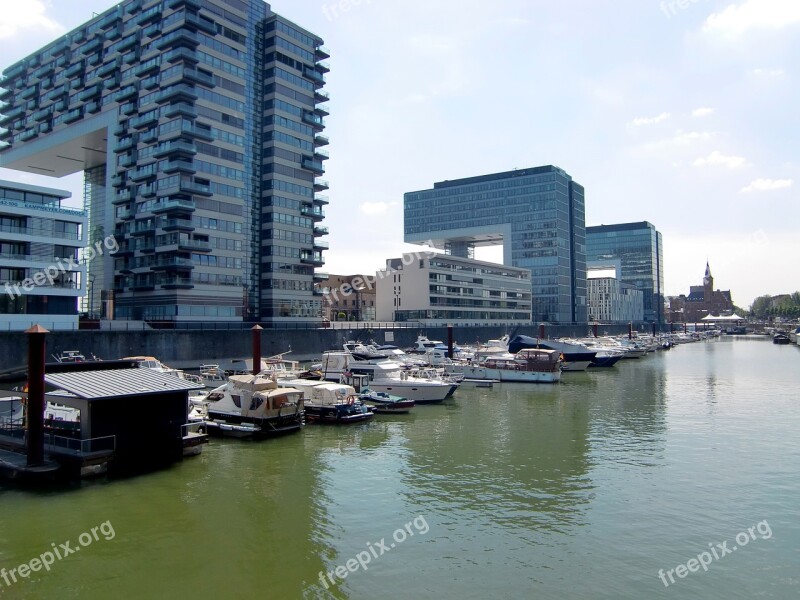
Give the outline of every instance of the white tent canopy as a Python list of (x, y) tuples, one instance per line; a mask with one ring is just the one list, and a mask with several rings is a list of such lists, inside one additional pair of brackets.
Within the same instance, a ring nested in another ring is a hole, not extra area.
[(725, 322), (739, 322), (745, 319), (735, 314), (728, 316), (716, 316), (709, 314), (701, 319), (702, 321)]

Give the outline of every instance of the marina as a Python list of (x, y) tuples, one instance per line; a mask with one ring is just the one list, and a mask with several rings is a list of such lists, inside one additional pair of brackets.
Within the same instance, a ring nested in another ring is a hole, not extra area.
[[(84, 480), (78, 487), (46, 495), (3, 486), (4, 565), (19, 565), (57, 540), (73, 538), (99, 519), (114, 523), (117, 539), (90, 549), (48, 574), (40, 572), (15, 587), (22, 597), (78, 596), (97, 599), (114, 595), (156, 597), (172, 592), (185, 597), (209, 598), (225, 587), (240, 596), (318, 598), (416, 597), (473, 598), (490, 596), (620, 598), (797, 596), (796, 551), (800, 538), (796, 509), (800, 483), (800, 454), (795, 443), (800, 414), (797, 347), (772, 344), (769, 338), (723, 336), (620, 362), (614, 368), (568, 373), (559, 384), (495, 383), (488, 389), (464, 384), (444, 403), (419, 407), (407, 415), (378, 415), (366, 422), (339, 427), (306, 426), (301, 433), (253, 443), (213, 438), (201, 455), (140, 478)], [(673, 566), (765, 519), (775, 534), (666, 589), (658, 576), (659, 569)], [(319, 577), (418, 516), (430, 526), (360, 572), (325, 588)], [(242, 574), (231, 584), (227, 572), (207, 568), (207, 558), (224, 552)], [(259, 551), (266, 545), (282, 555), (282, 561), (263, 561)]]

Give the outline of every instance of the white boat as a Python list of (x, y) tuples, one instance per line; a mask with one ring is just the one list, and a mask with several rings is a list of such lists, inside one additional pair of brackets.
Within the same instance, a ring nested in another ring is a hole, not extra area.
[(194, 408), (190, 416), (190, 420), (205, 422), (209, 432), (234, 437), (253, 437), (277, 435), (299, 431), (304, 423), (304, 407), (302, 391), (286, 387), (279, 387), (275, 380), (257, 375), (232, 375), (225, 384), (210, 392), (202, 398), (193, 400)]
[(438, 346), (442, 345), (444, 342), (437, 340), (431, 340), (420, 334), (412, 347), (408, 348), (407, 352), (417, 354), (426, 354)]
[(278, 380), (278, 386), (289, 386), (300, 391), (303, 395), (306, 419), (310, 422), (333, 423), (354, 423), (371, 419), (374, 415), (371, 409), (360, 400), (354, 387), (339, 383), (332, 383), (320, 380), (300, 380)]
[(383, 355), (371, 355), (355, 353), (344, 350), (327, 352), (323, 356), (321, 368), (324, 380), (339, 382), (342, 375), (347, 376), (352, 374), (369, 376), (369, 388), (375, 391), (401, 396), (420, 404), (439, 403), (454, 393), (459, 384), (430, 378), (410, 377), (400, 364), (387, 358)]
[(505, 382), (554, 383), (561, 381), (561, 366), (560, 353), (552, 350), (536, 349), (524, 349), (512, 356), (491, 356), (474, 365), (453, 366), (452, 369), (460, 369), (460, 373), (466, 378), (473, 380), (485, 380)]
[(217, 364), (206, 364), (200, 366), (200, 377), (203, 383), (206, 387), (213, 388), (219, 387), (227, 382), (227, 376), (224, 370)]
[(203, 384), (202, 379), (195, 375), (188, 374), (181, 370), (169, 367), (165, 365), (155, 358), (151, 356), (134, 356), (120, 359), (126, 361), (133, 361), (138, 363), (139, 368), (145, 368), (176, 377), (199, 385)]

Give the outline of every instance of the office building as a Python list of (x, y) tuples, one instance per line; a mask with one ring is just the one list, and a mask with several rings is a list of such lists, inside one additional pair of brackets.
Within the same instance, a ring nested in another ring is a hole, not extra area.
[(86, 291), (86, 269), (79, 257), (79, 252), (86, 244), (87, 217), (83, 211), (62, 206), (62, 201), (72, 195), (66, 191), (0, 180), (0, 287), (0, 320), (3, 330), (24, 330), (37, 323), (50, 330), (78, 328), (78, 300)]
[(405, 194), (405, 238), (406, 243), (431, 244), (453, 256), (471, 258), (475, 247), (502, 244), (504, 265), (531, 270), (533, 322), (574, 323), (585, 324), (587, 320), (584, 188), (562, 169), (554, 166), (538, 167), (437, 183), (430, 189)]
[(586, 227), (586, 251), (587, 259), (591, 264), (619, 260), (621, 265), (621, 274), (620, 283), (632, 286), (642, 291), (644, 296), (644, 322), (664, 323), (664, 281), (662, 236), (650, 222), (635, 222), (621, 224)]
[(643, 292), (635, 287), (621, 282), (621, 261), (616, 260), (609, 264), (598, 264), (587, 261), (587, 281), (589, 322), (606, 323), (634, 323), (644, 321), (644, 297)]
[(327, 139), (323, 136), (326, 94), (323, 90), (327, 53), (318, 37), (278, 15), (262, 0), (125, 0), (3, 71), (0, 126), (7, 128), (0, 138), (9, 144), (0, 153), (0, 166), (55, 177), (83, 171), (90, 244), (114, 234), (120, 251), (91, 263), (94, 303), (113, 295), (116, 318), (168, 321), (320, 321), (321, 303), (314, 290), (315, 268), (323, 265), (323, 210), (328, 198), (315, 194), (328, 186), (321, 179)]
[(508, 267), (503, 265), (432, 252), (404, 254), (401, 258), (387, 260), (387, 268), (377, 273), (375, 284), (377, 293), (377, 317), (379, 321), (415, 321), (428, 325), (442, 325), (462, 323), (489, 325), (496, 324), (530, 324), (531, 308), (531, 288), (529, 269)]

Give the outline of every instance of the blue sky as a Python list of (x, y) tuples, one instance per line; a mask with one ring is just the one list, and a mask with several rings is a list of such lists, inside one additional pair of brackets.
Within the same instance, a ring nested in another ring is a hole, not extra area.
[[(389, 258), (413, 247), (403, 245), (403, 192), (431, 187), (436, 181), (546, 164), (559, 165), (586, 187), (587, 225), (649, 220), (664, 234), (666, 293), (688, 292), (689, 285), (700, 284), (708, 258), (718, 287), (732, 290), (735, 303), (747, 307), (758, 294), (790, 292), (800, 288), (800, 210), (797, 199), (800, 171), (798, 67), (800, 63), (800, 3), (796, 0), (571, 0), (562, 2), (499, 0), (493, 3), (449, 0), (288, 0), (271, 4), (274, 10), (322, 36), (332, 55), (327, 89), (331, 95), (327, 134), (332, 139), (326, 177), (330, 183), (327, 225), (331, 231), (325, 271), (333, 273), (374, 272)], [(0, 0), (0, 63), (7, 66), (113, 4), (103, 0)], [(81, 189), (80, 176), (52, 180), (0, 169), (0, 177), (70, 189), (77, 198)], [(479, 252), (478, 258), (502, 260), (497, 249)]]

